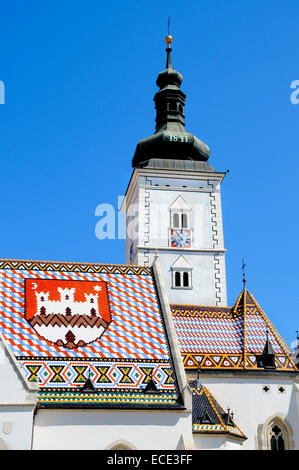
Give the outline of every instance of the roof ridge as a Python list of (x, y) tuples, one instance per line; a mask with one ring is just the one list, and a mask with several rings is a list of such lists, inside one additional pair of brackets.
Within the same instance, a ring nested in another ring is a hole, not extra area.
[[(224, 411), (221, 406), (215, 398), (207, 388), (202, 385), (203, 392), (204, 392), (211, 406), (219, 420), (219, 421), (223, 427), (224, 427), (225, 431), (229, 433), (229, 431), (226, 425), (223, 420), (223, 418), (219, 415), (218, 411), (215, 406), (212, 400), (211, 401), (211, 397), (214, 399), (221, 409)], [(210, 394), (211, 396), (210, 398)]]
[(243, 366), (245, 369), (247, 365), (246, 352), (247, 352), (246, 347), (246, 326), (247, 328), (246, 319), (246, 288), (244, 287), (243, 293), (244, 292), (243, 311)]
[(241, 300), (242, 295), (244, 292), (244, 290), (242, 290), (237, 299), (234, 305), (234, 307), (232, 307), (232, 312), (236, 314), (239, 314), (239, 312), (237, 312), (237, 309), (240, 303), (240, 298)]
[[(207, 388), (202, 385), (202, 387), (206, 392), (205, 394), (207, 398), (213, 409), (219, 418), (219, 415), (213, 403), (212, 402), (211, 397), (216, 402), (223, 412), (224, 413), (225, 412), (224, 410), (218, 401), (211, 392)], [(243, 433), (239, 427), (238, 427), (233, 418), (230, 419), (232, 419), (233, 427), (235, 427), (240, 433), (245, 439), (246, 437), (244, 433)], [(220, 421), (221, 423), (225, 429), (228, 433), (232, 434), (232, 433), (228, 428), (224, 422), (222, 417), (221, 416)]]
[(88, 265), (92, 266), (96, 265), (101, 266), (125, 267), (138, 268), (151, 269), (151, 266), (135, 265), (131, 264), (111, 263), (108, 262), (104, 263), (95, 262), (73, 261), (69, 261), (47, 260), (43, 260), (27, 259), (5, 258), (0, 258), (0, 263), (7, 262), (19, 262), (19, 263), (23, 262), (30, 263), (45, 263), (58, 264), (83, 265)]
[(218, 309), (220, 308), (231, 309), (234, 307), (228, 306), (220, 306), (208, 305), (184, 304), (174, 303), (170, 303), (170, 307), (176, 307), (174, 306), (183, 307), (195, 307), (200, 308), (198, 307), (205, 308), (213, 308)]

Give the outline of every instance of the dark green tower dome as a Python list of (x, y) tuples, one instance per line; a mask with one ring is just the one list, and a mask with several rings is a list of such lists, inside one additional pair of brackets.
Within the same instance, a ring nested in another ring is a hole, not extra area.
[(209, 147), (192, 134), (186, 131), (184, 117), (184, 108), (186, 95), (182, 92), (180, 88), (183, 78), (181, 74), (172, 68), (171, 51), (170, 44), (172, 39), (169, 35), (166, 39), (168, 46), (166, 50), (167, 54), (166, 68), (158, 76), (156, 82), (159, 90), (154, 97), (156, 112), (156, 131), (153, 135), (138, 142), (132, 162), (132, 166), (136, 168), (141, 168), (145, 167), (152, 168), (182, 169), (200, 171), (214, 171), (213, 167), (207, 163), (209, 156)]

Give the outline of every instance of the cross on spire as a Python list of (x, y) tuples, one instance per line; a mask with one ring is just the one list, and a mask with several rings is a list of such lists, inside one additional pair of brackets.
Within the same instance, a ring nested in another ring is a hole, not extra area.
[(245, 291), (246, 285), (245, 269), (246, 266), (244, 258), (243, 257), (242, 264), (242, 268), (241, 266), (243, 277), (242, 282), (243, 280), (244, 289)]
[[(167, 35), (165, 39), (165, 43), (167, 44), (167, 50), (166, 48), (167, 54), (167, 61), (166, 68), (172, 68), (171, 67), (171, 54), (170, 56), (171, 50), (171, 44), (173, 40), (172, 35), (171, 37), (169, 30), (170, 32), (170, 17), (169, 15), (168, 20)], [(169, 66), (170, 64), (170, 67)]]

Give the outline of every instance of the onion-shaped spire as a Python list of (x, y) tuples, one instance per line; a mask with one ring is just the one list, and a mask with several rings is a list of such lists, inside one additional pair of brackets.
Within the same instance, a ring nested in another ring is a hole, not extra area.
[(166, 68), (159, 73), (156, 81), (159, 91), (155, 94), (154, 99), (156, 111), (156, 120), (155, 133), (151, 136), (144, 139), (138, 142), (132, 162), (132, 167), (168, 167), (179, 168), (197, 171), (214, 171), (213, 167), (207, 163), (209, 156), (209, 148), (194, 135), (186, 131), (185, 126), (184, 106), (186, 96), (180, 88), (183, 78), (178, 71), (173, 69), (171, 54), (172, 50), (170, 46), (174, 38), (168, 34), (165, 40), (167, 45), (166, 52)]

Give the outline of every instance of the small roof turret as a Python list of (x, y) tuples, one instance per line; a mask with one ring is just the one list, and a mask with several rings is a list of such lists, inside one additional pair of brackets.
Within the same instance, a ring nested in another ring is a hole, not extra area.
[(262, 354), (259, 359), (259, 367), (263, 367), (265, 369), (276, 369), (275, 356), (271, 343), (269, 339), (269, 333), (267, 328), (266, 333), (266, 340), (264, 348)]

